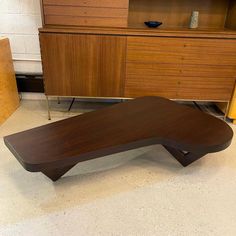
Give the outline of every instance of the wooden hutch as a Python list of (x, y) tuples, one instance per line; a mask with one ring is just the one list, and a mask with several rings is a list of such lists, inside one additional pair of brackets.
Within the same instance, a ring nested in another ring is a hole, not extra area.
[[(147, 95), (161, 96), (173, 99), (214, 101), (230, 101), (235, 84), (236, 74), (236, 0), (89, 0), (42, 0), (43, 27), (39, 30), (46, 96), (51, 96), (132, 98)], [(193, 10), (199, 11), (199, 29), (188, 29), (191, 14)], [(154, 20), (163, 22), (162, 26), (156, 29), (147, 28), (143, 23), (149, 20)]]

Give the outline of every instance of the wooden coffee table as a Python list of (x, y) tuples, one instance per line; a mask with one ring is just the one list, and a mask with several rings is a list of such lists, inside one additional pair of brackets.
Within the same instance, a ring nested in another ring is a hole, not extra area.
[(56, 181), (77, 163), (96, 158), (140, 147), (156, 144), (162, 144), (183, 166), (187, 166), (208, 153), (217, 152), (226, 148), (230, 145), (233, 135), (232, 129), (223, 121), (197, 110), (160, 97), (142, 97), (127, 102), (118, 104), (102, 109), (32, 129), (4, 137), (5, 144), (25, 169), (32, 172), (41, 172), (54, 181)]

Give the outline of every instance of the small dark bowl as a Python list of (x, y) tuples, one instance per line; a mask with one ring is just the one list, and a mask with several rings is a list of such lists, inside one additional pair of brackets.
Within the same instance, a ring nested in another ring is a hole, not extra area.
[(146, 25), (151, 28), (155, 28), (160, 26), (161, 24), (162, 26), (162, 22), (152, 21), (147, 21), (149, 22), (144, 22), (145, 24)]

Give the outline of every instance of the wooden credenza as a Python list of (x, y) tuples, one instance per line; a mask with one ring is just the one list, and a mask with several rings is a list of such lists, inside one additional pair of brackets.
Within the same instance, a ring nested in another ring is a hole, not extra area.
[[(130, 9), (127, 5), (128, 1), (92, 0), (81, 1), (81, 0), (60, 1), (44, 0), (42, 4), (44, 19), (44, 27), (40, 29), (40, 40), (45, 86), (46, 96), (73, 96), (131, 98), (148, 95), (162, 96), (172, 99), (219, 101), (230, 101), (235, 84), (236, 74), (236, 30), (234, 30), (236, 18), (232, 12), (236, 13), (235, 0), (231, 1), (228, 9), (228, 1), (224, 0), (218, 1), (214, 8), (209, 10), (209, 29), (190, 30), (185, 27), (175, 27), (155, 29), (149, 29), (142, 26), (134, 26), (134, 15), (140, 21), (144, 18), (147, 8), (138, 17), (135, 8), (135, 2), (139, 11), (145, 0), (134, 0), (130, 2)], [(110, 10), (116, 12), (120, 11), (125, 14), (104, 15), (110, 23), (96, 19), (107, 4)], [(85, 20), (90, 17), (96, 22), (95, 26), (91, 27), (92, 22)], [(214, 15), (215, 7), (222, 15)], [(222, 28), (223, 20), (225, 25), (230, 29)], [(118, 22), (117, 18), (121, 18), (123, 23)], [(227, 12), (220, 8), (227, 7)], [(72, 11), (70, 3), (75, 6)], [(184, 4), (190, 4), (188, 0)], [(67, 13), (63, 12), (63, 7)], [(94, 11), (95, 6), (98, 10)], [(116, 25), (111, 27), (112, 23)], [(206, 24), (205, 20), (202, 24)]]

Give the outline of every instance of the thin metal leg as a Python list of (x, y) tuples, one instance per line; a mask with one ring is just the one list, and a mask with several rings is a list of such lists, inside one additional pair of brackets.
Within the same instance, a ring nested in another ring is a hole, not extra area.
[(224, 120), (225, 122), (227, 119), (227, 117), (230, 106), (230, 102), (231, 101), (227, 102), (227, 106), (225, 111)]
[(22, 93), (18, 93), (19, 95), (20, 102), (22, 99)]
[(201, 107), (198, 105), (196, 101), (193, 101), (194, 104), (196, 108), (197, 108), (201, 111), (202, 111)]
[(46, 96), (47, 109), (48, 113), (48, 120), (52, 120), (51, 119), (50, 109), (48, 96)]
[(60, 103), (60, 97), (57, 97), (57, 101), (59, 105)]
[(73, 98), (73, 99), (68, 110), (68, 113), (70, 111), (75, 101), (75, 98)]

